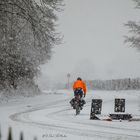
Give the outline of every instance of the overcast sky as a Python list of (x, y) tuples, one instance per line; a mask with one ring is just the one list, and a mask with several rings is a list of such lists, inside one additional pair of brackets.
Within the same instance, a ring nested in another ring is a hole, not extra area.
[(64, 37), (63, 44), (56, 46), (53, 50), (53, 55), (51, 60), (46, 64), (42, 68), (42, 77), (49, 76), (49, 78), (65, 81), (67, 73), (71, 74), (72, 78), (77, 78), (78, 75), (85, 79), (109, 79), (133, 77), (140, 77), (140, 52), (133, 48), (131, 48), (126, 44), (124, 44), (124, 36), (128, 34), (128, 29), (123, 25), (130, 20), (140, 21), (140, 10), (134, 8), (136, 4), (131, 0), (65, 0), (64, 2), (65, 4), (64, 11), (58, 14), (59, 20), (59, 25), (58, 29)]

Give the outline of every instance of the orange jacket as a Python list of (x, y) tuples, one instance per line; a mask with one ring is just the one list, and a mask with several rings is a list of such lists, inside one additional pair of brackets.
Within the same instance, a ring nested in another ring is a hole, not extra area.
[(83, 81), (79, 80), (76, 80), (73, 85), (73, 90), (77, 88), (82, 88), (84, 92), (85, 95), (86, 93), (86, 85)]

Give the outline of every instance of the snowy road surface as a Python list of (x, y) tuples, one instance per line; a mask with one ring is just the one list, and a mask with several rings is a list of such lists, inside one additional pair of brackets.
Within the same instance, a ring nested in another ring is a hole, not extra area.
[(26, 140), (33, 138), (35, 136), (40, 140), (46, 140), (50, 139), (51, 140), (57, 139), (72, 140), (72, 139), (89, 140), (140, 140), (140, 121), (134, 121), (130, 122), (126, 121), (118, 122), (120, 121), (105, 121), (91, 120), (89, 119), (90, 115), (91, 103), (92, 98), (99, 98), (103, 99), (102, 116), (106, 116), (110, 113), (114, 113), (114, 98), (126, 98), (126, 113), (131, 113), (135, 118), (140, 118), (140, 91), (89, 91), (85, 99), (87, 103), (81, 112), (82, 113), (78, 116), (75, 115), (75, 111), (70, 107), (69, 101), (72, 99), (73, 95), (72, 91), (67, 91), (61, 90), (63, 91), (51, 92), (46, 92), (42, 95), (30, 98), (25, 98), (17, 99), (15, 98), (7, 103), (6, 104), (2, 103), (0, 105), (0, 122), (3, 135), (2, 140), (6, 139), (7, 130), (8, 126), (12, 126), (13, 128), (14, 139), (18, 140), (20, 131), (24, 131), (24, 136)]

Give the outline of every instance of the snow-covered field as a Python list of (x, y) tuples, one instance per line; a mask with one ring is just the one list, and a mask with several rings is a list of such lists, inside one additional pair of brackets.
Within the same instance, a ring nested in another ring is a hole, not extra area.
[(14, 140), (18, 140), (20, 131), (23, 131), (25, 140), (32, 140), (36, 136), (40, 140), (49, 140), (47, 139), (54, 140), (54, 139), (71, 140), (77, 139), (84, 140), (140, 140), (140, 121), (130, 121), (132, 122), (125, 121), (119, 122), (121, 121), (107, 121), (89, 120), (90, 116), (91, 102), (92, 98), (99, 98), (103, 99), (102, 116), (107, 115), (110, 113), (114, 113), (114, 98), (126, 98), (126, 109), (125, 113), (131, 113), (135, 118), (140, 118), (140, 91), (133, 91), (135, 90), (129, 91), (88, 91), (87, 95), (85, 99), (86, 101), (86, 105), (78, 116), (75, 115), (75, 111), (70, 106), (69, 102), (73, 96), (73, 91), (60, 90), (55, 92), (53, 91), (44, 91), (44, 94), (34, 97), (17, 99), (16, 97), (6, 103), (0, 103), (0, 121), (2, 133), (2, 140), (6, 140), (8, 128), (10, 125), (13, 128)]

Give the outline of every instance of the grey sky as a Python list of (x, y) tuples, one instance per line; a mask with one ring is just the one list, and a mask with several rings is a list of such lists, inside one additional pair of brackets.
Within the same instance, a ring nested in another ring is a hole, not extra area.
[(59, 13), (59, 30), (64, 36), (63, 44), (53, 49), (54, 53), (52, 58), (49, 62), (42, 67), (42, 73), (44, 78), (47, 74), (51, 78), (55, 78), (59, 80), (66, 80), (66, 74), (71, 73), (73, 78), (75, 78), (79, 75), (87, 79), (109, 79), (113, 78), (136, 77), (140, 77), (140, 52), (137, 52), (137, 50), (129, 47), (124, 43), (124, 38), (123, 36), (128, 34), (128, 29), (123, 25), (129, 20), (134, 20), (138, 21), (140, 14), (140, 10), (134, 9), (135, 5), (133, 1), (129, 0), (64, 0), (66, 5), (63, 12)]

